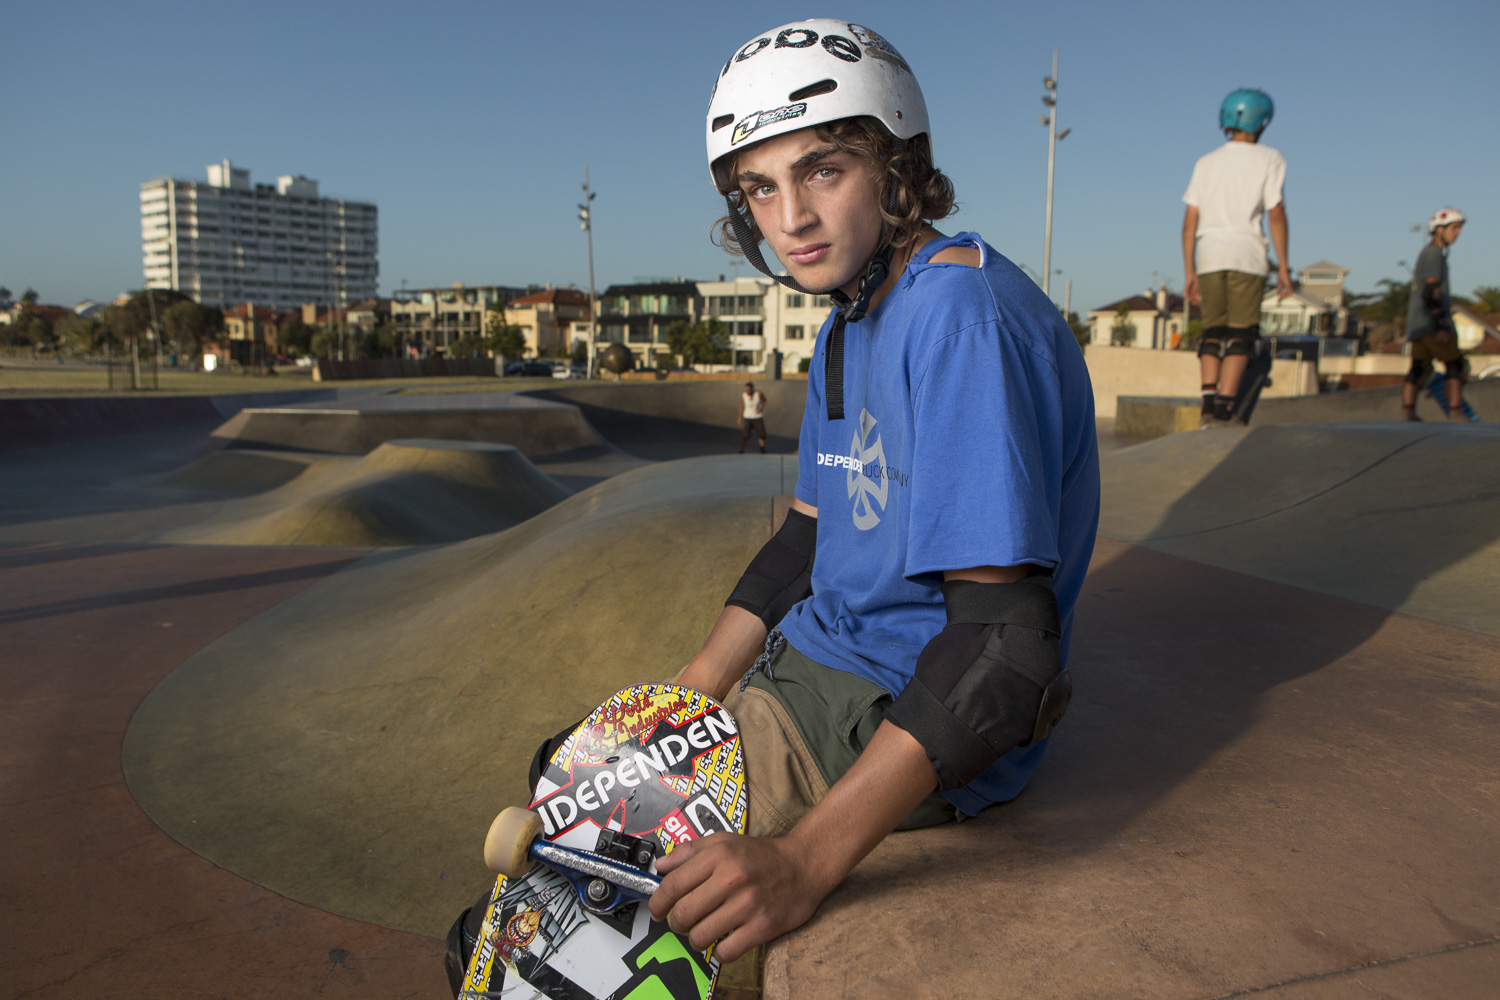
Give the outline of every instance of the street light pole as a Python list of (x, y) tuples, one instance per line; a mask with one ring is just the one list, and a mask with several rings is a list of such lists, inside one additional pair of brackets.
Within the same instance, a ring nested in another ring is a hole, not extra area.
[(1038, 116), (1042, 123), (1049, 128), (1049, 146), (1043, 276), (1042, 287), (1045, 295), (1049, 293), (1051, 269), (1050, 264), (1055, 154), (1056, 143), (1068, 135), (1071, 129), (1057, 130), (1056, 119), (1058, 60), (1058, 51), (1054, 49), (1051, 75), (1043, 79), (1047, 94), (1042, 97), (1042, 102), (1048, 109), (1048, 114)]
[(596, 374), (596, 347), (597, 339), (595, 297), (595, 281), (592, 242), (591, 204), (596, 195), (590, 190), (588, 165), (585, 165), (585, 180), (582, 186), (586, 201), (578, 206), (581, 225), (587, 236), (589, 271), (589, 336), (586, 377), (592, 379)]

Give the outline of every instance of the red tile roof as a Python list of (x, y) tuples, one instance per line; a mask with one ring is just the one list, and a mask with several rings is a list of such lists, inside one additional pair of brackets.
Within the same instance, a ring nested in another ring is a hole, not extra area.
[(534, 293), (511, 301), (509, 305), (518, 306), (548, 304), (559, 305), (587, 306), (589, 301), (587, 294), (575, 289), (567, 288), (556, 288)]

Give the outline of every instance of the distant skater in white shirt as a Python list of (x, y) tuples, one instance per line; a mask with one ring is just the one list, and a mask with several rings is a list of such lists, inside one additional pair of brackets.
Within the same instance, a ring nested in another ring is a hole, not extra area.
[(1202, 307), (1202, 337), (1199, 345), (1202, 403), (1201, 427), (1226, 426), (1232, 419), (1239, 384), (1259, 337), (1260, 306), (1269, 269), (1261, 219), (1266, 219), (1277, 257), (1277, 288), (1282, 299), (1293, 290), (1287, 259), (1288, 229), (1283, 193), (1286, 165), (1280, 151), (1259, 144), (1260, 136), (1275, 114), (1272, 99), (1260, 90), (1242, 89), (1230, 93), (1220, 106), (1220, 125), (1229, 141), (1197, 161), (1183, 199), (1186, 204), (1182, 233), (1187, 300)]
[(747, 382), (739, 401), (739, 421), (742, 431), (738, 452), (743, 453), (752, 432), (757, 436), (760, 453), (766, 453), (766, 433), (764, 419), (766, 400), (764, 393), (756, 389), (752, 382)]

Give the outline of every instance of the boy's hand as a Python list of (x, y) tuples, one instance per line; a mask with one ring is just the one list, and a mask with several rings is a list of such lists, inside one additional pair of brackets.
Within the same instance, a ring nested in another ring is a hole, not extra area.
[(694, 948), (705, 949), (717, 939), (716, 956), (730, 963), (757, 946), (806, 923), (833, 886), (822, 884), (810, 867), (806, 853), (794, 837), (764, 838), (718, 833), (677, 847), (657, 864), (664, 880), (648, 902), (653, 919), (666, 919), (673, 930), (686, 935)]
[(1278, 301), (1284, 300), (1289, 295), (1293, 292), (1293, 286), (1288, 267), (1283, 265), (1278, 268), (1277, 279)]
[(1199, 289), (1199, 284), (1197, 274), (1190, 274), (1186, 277), (1185, 292), (1186, 300), (1192, 305), (1201, 305), (1201, 295)]

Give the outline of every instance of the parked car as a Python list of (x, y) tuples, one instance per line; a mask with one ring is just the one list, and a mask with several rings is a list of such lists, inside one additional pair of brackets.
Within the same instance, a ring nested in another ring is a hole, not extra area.
[(553, 379), (580, 379), (585, 377), (586, 373), (585, 369), (581, 366), (572, 366), (563, 364), (559, 364), (554, 369), (552, 375)]
[(537, 377), (550, 377), (554, 375), (554, 365), (550, 362), (535, 360), (527, 360), (514, 362), (507, 364), (505, 371), (507, 375), (513, 375)]

